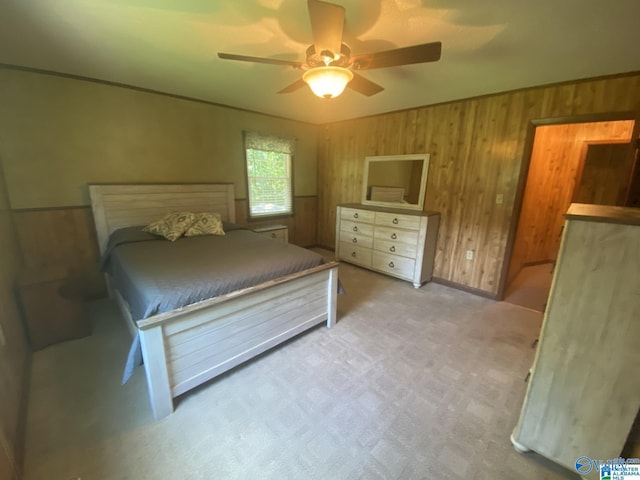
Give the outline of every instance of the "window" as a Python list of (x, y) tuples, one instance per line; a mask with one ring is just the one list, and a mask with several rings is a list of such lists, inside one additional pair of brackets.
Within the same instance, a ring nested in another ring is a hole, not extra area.
[(295, 146), (295, 140), (251, 132), (245, 132), (245, 144), (247, 175), (249, 214), (250, 218), (253, 218), (292, 214), (292, 158)]

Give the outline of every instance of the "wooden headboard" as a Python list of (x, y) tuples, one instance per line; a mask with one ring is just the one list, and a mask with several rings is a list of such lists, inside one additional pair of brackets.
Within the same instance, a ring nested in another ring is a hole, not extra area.
[(404, 203), (404, 196), (405, 192), (403, 187), (393, 187), (375, 186), (371, 186), (371, 194), (370, 196), (372, 201), (377, 201), (399, 203)]
[(145, 225), (164, 216), (168, 213), (181, 211), (200, 212), (219, 212), (225, 221), (236, 222), (234, 184), (226, 184), (103, 184), (101, 185), (89, 185), (91, 203), (100, 251), (104, 253), (110, 235), (115, 229), (138, 225)]

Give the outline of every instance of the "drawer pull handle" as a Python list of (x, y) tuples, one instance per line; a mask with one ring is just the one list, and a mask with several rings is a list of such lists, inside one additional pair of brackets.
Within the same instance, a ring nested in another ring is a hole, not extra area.
[(358, 217), (359, 219), (359, 217), (358, 213), (354, 213), (353, 217), (357, 219)]
[(392, 223), (397, 225), (398, 223), (398, 218), (394, 218), (392, 222)]
[(391, 268), (394, 268), (394, 264), (393, 262), (389, 262), (388, 266)]
[(396, 239), (397, 237), (396, 233), (394, 233), (391, 235), (391, 239)]
[(275, 239), (277, 236), (277, 234), (276, 233), (272, 233), (271, 236), (271, 237)]
[(355, 236), (352, 240), (353, 243), (357, 243), (357, 241), (358, 241), (356, 237)]
[(356, 256), (356, 252), (355, 251), (351, 253), (351, 255), (354, 259)]
[(392, 246), (388, 249), (392, 252), (395, 252), (396, 248), (395, 250), (395, 246)]
[(356, 226), (354, 226), (353, 229), (354, 232), (357, 232), (358, 231), (358, 227)]

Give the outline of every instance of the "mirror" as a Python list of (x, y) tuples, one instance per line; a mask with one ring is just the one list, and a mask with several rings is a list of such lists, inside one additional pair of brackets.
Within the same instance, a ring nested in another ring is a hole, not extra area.
[(412, 155), (374, 156), (365, 157), (362, 199), (362, 204), (419, 210), (423, 209), (426, 187), (429, 159), (429, 154), (416, 154)]

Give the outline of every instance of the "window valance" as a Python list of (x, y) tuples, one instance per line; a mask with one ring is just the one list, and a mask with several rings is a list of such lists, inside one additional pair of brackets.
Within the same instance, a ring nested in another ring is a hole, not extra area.
[(250, 149), (283, 153), (291, 155), (295, 154), (295, 148), (296, 142), (294, 138), (282, 137), (250, 131), (245, 131), (244, 136), (245, 148)]

